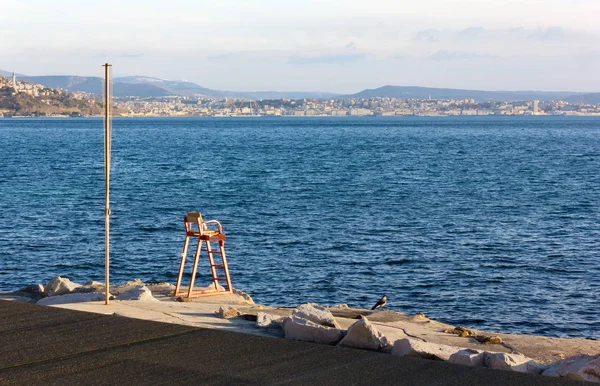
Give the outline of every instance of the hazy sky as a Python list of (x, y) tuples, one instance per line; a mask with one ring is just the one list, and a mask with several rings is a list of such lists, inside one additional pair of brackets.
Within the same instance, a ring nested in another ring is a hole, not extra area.
[(101, 76), (103, 62), (113, 63), (115, 76), (144, 75), (170, 79), (185, 79), (213, 89), (248, 91), (262, 90), (355, 92), (388, 84), (497, 90), (547, 90), (600, 91), (600, 0), (303, 0), (194, 0), (128, 1), (46, 0), (1, 0), (0, 10), (0, 69), (32, 75), (65, 74)]

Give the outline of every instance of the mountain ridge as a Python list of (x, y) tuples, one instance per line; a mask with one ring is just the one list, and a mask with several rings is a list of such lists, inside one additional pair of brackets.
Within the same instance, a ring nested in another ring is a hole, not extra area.
[(581, 95), (583, 93), (567, 91), (537, 91), (533, 90), (511, 91), (493, 91), (429, 87), (411, 86), (399, 86), (387, 85), (374, 89), (368, 89), (352, 94), (338, 96), (338, 98), (359, 98), (382, 97), (388, 97), (412, 99), (427, 99), (431, 96), (432, 99), (474, 99), (477, 101), (511, 101), (536, 100), (546, 101), (563, 99), (568, 97)]
[[(304, 92), (260, 91), (245, 92), (233, 91), (225, 91), (209, 89), (188, 81), (172, 80), (137, 75), (135, 76), (117, 77), (113, 79), (113, 95), (117, 97), (127, 97), (131, 96), (144, 97), (161, 97), (177, 95), (182, 96), (197, 97), (220, 98), (231, 97), (253, 99), (279, 99), (283, 98), (298, 99), (306, 98), (311, 99), (329, 98), (337, 96), (338, 94), (323, 92)], [(70, 75), (31, 76), (17, 74), (18, 79), (37, 84), (41, 84), (48, 87), (64, 89), (73, 92), (84, 92), (101, 95), (103, 79), (99, 77), (90, 77)], [(12, 76), (12, 72), (0, 70), (0, 74), (8, 77)]]
[[(400, 86), (388, 85), (372, 89), (366, 89), (353, 94), (339, 94), (326, 92), (258, 91), (242, 92), (210, 89), (185, 80), (172, 80), (140, 75), (113, 78), (113, 95), (117, 97), (154, 97), (177, 96), (217, 98), (233, 97), (258, 100), (263, 99), (325, 99), (387, 97), (413, 99), (473, 99), (477, 101), (509, 101), (538, 100), (542, 101), (559, 100), (565, 100), (571, 102), (580, 102), (582, 97), (588, 103), (600, 103), (600, 93), (590, 93), (566, 91), (542, 91), (530, 90), (508, 91), (495, 91), (409, 86)], [(86, 92), (101, 95), (103, 78), (97, 77), (91, 77), (67, 75), (30, 76), (17, 74), (18, 79), (54, 88), (59, 88), (74, 92)], [(0, 70), (0, 74), (7, 77), (12, 76), (12, 72)]]

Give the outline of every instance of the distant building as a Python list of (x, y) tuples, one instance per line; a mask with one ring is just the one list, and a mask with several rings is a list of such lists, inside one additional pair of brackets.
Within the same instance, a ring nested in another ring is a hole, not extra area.
[(533, 103), (533, 114), (538, 114), (539, 112), (539, 100), (534, 100)]
[(373, 113), (371, 110), (362, 108), (354, 108), (349, 110), (349, 115), (354, 116), (358, 116), (373, 115)]
[(332, 116), (345, 116), (347, 115), (347, 111), (345, 110), (332, 110), (331, 113)]
[(12, 86), (15, 91), (17, 91), (16, 75), (14, 71), (13, 70), (12, 77)]

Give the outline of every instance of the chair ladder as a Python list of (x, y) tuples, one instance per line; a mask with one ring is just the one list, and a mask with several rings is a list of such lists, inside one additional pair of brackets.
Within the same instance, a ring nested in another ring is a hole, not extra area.
[[(226, 257), (224, 245), (224, 238), (218, 240), (218, 251), (212, 249), (211, 244), (212, 241), (208, 240), (206, 242), (207, 249), (207, 253), (211, 270), (214, 285), (216, 290), (218, 290), (219, 282), (225, 282), (227, 288), (227, 292), (233, 292)], [(221, 255), (221, 264), (217, 264), (216, 265), (214, 255)], [(224, 277), (218, 277), (217, 269), (223, 270)]]

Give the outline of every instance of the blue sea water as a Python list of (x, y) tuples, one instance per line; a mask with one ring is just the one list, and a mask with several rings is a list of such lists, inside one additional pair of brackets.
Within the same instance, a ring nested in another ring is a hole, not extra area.
[[(420, 311), (435, 319), (486, 330), (600, 339), (600, 119), (551, 117), (379, 118), (283, 118), (263, 119), (221, 118), (114, 119), (111, 236), (112, 283), (138, 278), (147, 281), (175, 281), (184, 235), (182, 219), (186, 211), (197, 211), (221, 221), (228, 236), (226, 246), (234, 286), (247, 292), (258, 302), (289, 307), (309, 300), (325, 304), (347, 303), (351, 306), (370, 307), (384, 294), (388, 295), (388, 308), (411, 313)], [(0, 119), (0, 290), (9, 291), (62, 274), (78, 282), (104, 278), (104, 196), (102, 119)], [(201, 264), (200, 282), (208, 283), (208, 267)]]

